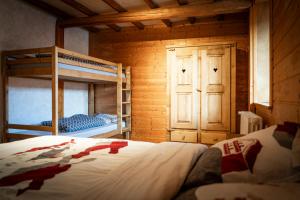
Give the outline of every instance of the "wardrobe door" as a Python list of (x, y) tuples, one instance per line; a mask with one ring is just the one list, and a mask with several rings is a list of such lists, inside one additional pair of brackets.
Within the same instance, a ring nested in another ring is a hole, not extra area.
[(202, 88), (201, 97), (201, 130), (209, 130), (230, 131), (230, 47), (224, 47), (220, 46), (218, 47), (211, 47), (200, 51), (201, 59), (201, 90)]
[(196, 92), (197, 81), (198, 52), (197, 48), (176, 48), (171, 55), (171, 61), (170, 65), (171, 69), (171, 128), (197, 129), (197, 105), (196, 107), (197, 99), (197, 90)]

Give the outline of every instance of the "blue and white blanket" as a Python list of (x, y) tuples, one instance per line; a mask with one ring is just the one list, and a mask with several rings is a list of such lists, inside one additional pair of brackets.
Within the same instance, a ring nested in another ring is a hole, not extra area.
[[(58, 124), (59, 128), (58, 126), (60, 132), (72, 132), (90, 128), (104, 126), (112, 123), (112, 120), (108, 120), (104, 113), (103, 116), (100, 117), (96, 116), (92, 116), (81, 114), (77, 114), (70, 117), (63, 118), (59, 119)], [(52, 121), (44, 121), (40, 123), (44, 126), (52, 126)]]

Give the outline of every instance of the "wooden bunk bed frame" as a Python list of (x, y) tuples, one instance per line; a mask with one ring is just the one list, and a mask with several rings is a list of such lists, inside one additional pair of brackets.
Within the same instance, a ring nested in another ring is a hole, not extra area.
[[(108, 83), (117, 83), (117, 130), (102, 134), (95, 137), (110, 137), (119, 134), (126, 133), (126, 138), (129, 138), (129, 134), (131, 130), (131, 101), (130, 103), (131, 89), (130, 66), (122, 67), (122, 63), (116, 63), (93, 57), (84, 55), (54, 46), (54, 47), (27, 49), (8, 51), (2, 51), (3, 100), (3, 130), (2, 141), (6, 142), (10, 139), (23, 139), (32, 137), (36, 137), (33, 135), (8, 133), (8, 129), (16, 129), (34, 131), (45, 131), (52, 132), (52, 135), (58, 135), (58, 120), (61, 115), (61, 110), (63, 110), (63, 106), (59, 102), (59, 82), (60, 80), (89, 83), (89, 114), (94, 114), (95, 110), (94, 93), (93, 89), (95, 84)], [(35, 125), (13, 124), (8, 124), (8, 77), (13, 77), (32, 78), (52, 80), (52, 127), (48, 126)], [(105, 75), (101, 74), (71, 69), (60, 68), (59, 63), (65, 64), (87, 69), (97, 70), (103, 72), (108, 72), (117, 75), (115, 76)], [(126, 123), (126, 127), (122, 129), (122, 119), (125, 118)], [(125, 103), (126, 114), (123, 114), (122, 108)], [(124, 70), (125, 72), (125, 78), (121, 77)], [(122, 96), (125, 97), (125, 101), (122, 100)], [(114, 66), (118, 68), (110, 67)]]

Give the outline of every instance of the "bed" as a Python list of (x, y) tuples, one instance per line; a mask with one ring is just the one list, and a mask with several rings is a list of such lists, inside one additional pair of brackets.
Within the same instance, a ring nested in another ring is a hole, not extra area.
[[(277, 125), (255, 132), (243, 137), (222, 141), (210, 147), (200, 144), (166, 142), (157, 144), (124, 140), (80, 138), (61, 136), (44, 136), (0, 145), (0, 199), (9, 199), (17, 197), (21, 199), (147, 199), (205, 200), (210, 199), (281, 199), (285, 196), (289, 199), (299, 199), (300, 195), (300, 132), (299, 125), (287, 122), (283, 125)], [(277, 192), (271, 193), (274, 189)]]
[[(107, 133), (117, 130), (117, 115), (106, 114), (102, 113), (99, 113), (94, 115), (76, 114), (69, 117), (61, 118), (58, 123), (59, 129), (59, 135), (65, 136), (76, 137), (100, 137), (104, 135), (107, 136)], [(33, 131), (13, 129), (9, 129), (8, 134), (30, 135), (31, 136), (41, 136), (52, 135), (52, 132), (48, 131)], [(37, 125), (47, 126), (52, 127), (52, 121), (50, 120), (48, 121), (44, 121)], [(126, 127), (126, 123), (124, 120), (122, 123), (122, 128)]]
[[(130, 66), (124, 66), (120, 63), (116, 63), (109, 61), (81, 54), (54, 46), (52, 47), (15, 50), (2, 52), (3, 70), (3, 86), (6, 91), (9, 91), (8, 82), (9, 77), (31, 78), (45, 80), (51, 80), (52, 110), (52, 118), (53, 124), (50, 126), (27, 124), (16, 124), (8, 121), (9, 106), (7, 93), (4, 93), (3, 101), (5, 111), (3, 116), (4, 132), (2, 136), (2, 141), (8, 141), (18, 139), (25, 139), (33, 136), (48, 135), (51, 131), (52, 135), (57, 135), (62, 133), (58, 127), (60, 118), (64, 116), (64, 100), (63, 96), (64, 90), (64, 81), (73, 82), (80, 82), (88, 84), (88, 109), (89, 115), (94, 115), (97, 111), (95, 106), (99, 98), (95, 98), (96, 88), (98, 92), (102, 90), (102, 85), (113, 85), (116, 89), (116, 108), (114, 112), (117, 113), (117, 122), (98, 129), (90, 129), (85, 132), (67, 131), (72, 133), (62, 135), (86, 137), (94, 136), (99, 131), (99, 137), (106, 137), (104, 131), (108, 131), (106, 135), (111, 136), (119, 134), (125, 134), (128, 139), (131, 131), (131, 89)], [(127, 122), (125, 127), (123, 121)], [(20, 131), (10, 131), (16, 129)], [(35, 113), (27, 113), (30, 115)]]
[(169, 142), (157, 144), (124, 140), (106, 139), (76, 138), (61, 136), (43, 136), (0, 145), (0, 199), (12, 199), (17, 197), (19, 199), (61, 199), (170, 199), (177, 193), (187, 174), (201, 153), (208, 148), (204, 145), (199, 144), (169, 143)]

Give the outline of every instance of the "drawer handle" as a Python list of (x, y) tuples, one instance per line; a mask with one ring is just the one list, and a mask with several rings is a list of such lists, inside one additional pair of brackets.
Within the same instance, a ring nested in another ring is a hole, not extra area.
[(184, 137), (183, 135), (182, 140), (185, 140), (185, 136)]
[(216, 138), (212, 140), (215, 142), (217, 142), (219, 140)]

